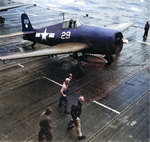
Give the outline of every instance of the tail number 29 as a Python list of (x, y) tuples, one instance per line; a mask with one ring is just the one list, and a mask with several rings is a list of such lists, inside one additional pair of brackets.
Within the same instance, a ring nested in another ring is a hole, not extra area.
[(69, 39), (71, 35), (71, 32), (69, 31), (67, 32), (62, 32), (61, 39)]

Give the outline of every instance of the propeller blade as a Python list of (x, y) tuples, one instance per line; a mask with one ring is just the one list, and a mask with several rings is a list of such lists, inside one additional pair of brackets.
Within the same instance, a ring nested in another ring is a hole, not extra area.
[(128, 40), (126, 39), (122, 39), (124, 44), (128, 44)]

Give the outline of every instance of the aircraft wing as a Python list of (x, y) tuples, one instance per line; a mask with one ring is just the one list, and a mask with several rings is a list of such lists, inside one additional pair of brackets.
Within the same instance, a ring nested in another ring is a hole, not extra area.
[(109, 28), (117, 30), (121, 32), (123, 32), (128, 29), (128, 28), (134, 24), (135, 23), (120, 23), (122, 24), (118, 24), (107, 26)]
[(5, 56), (1, 56), (0, 59), (3, 60), (8, 60), (22, 58), (32, 57), (39, 56), (49, 55), (58, 54), (71, 53), (83, 50), (84, 49), (89, 48), (90, 46), (84, 43), (63, 43), (52, 47), (52, 48), (40, 50), (31, 52), (21, 53), (11, 55)]
[(35, 33), (35, 31), (30, 31), (26, 32), (18, 32), (4, 35), (0, 35), (0, 38), (6, 38), (16, 36), (27, 34)]

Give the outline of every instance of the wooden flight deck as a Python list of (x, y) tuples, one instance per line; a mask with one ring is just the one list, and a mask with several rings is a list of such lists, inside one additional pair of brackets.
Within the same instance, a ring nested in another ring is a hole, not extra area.
[[(118, 141), (124, 142), (129, 141), (149, 141), (149, 91), (149, 58), (150, 50), (149, 45), (142, 42), (135, 42), (138, 40), (142, 41), (142, 37), (143, 31), (134, 27), (127, 31), (124, 36), (132, 37), (132, 33), (138, 30), (140, 35), (137, 37), (123, 48), (118, 59), (111, 66), (97, 67), (83, 63), (82, 63), (85, 70), (85, 77), (76, 77), (74, 70), (78, 62), (67, 55), (60, 55), (56, 57), (40, 57), (27, 59), (17, 60), (17, 63), (10, 64), (4, 64), (1, 60), (0, 65), (0, 129), (0, 141), (27, 141), (32, 142), (38, 140), (39, 122), (39, 116), (49, 105), (53, 110), (52, 117), (54, 141), (70, 142), (79, 141), (75, 129), (67, 131), (67, 124), (72, 117), (69, 115), (64, 115), (59, 113), (58, 102), (60, 94), (61, 85), (69, 73), (73, 73), (73, 78), (69, 85), (69, 94), (68, 98), (69, 102), (69, 111), (72, 104), (76, 101), (78, 96), (83, 95), (86, 100), (82, 110), (81, 118), (82, 132), (87, 138), (81, 141), (99, 142)], [(23, 43), (20, 36), (15, 37), (0, 39), (0, 56), (11, 53), (18, 52), (20, 47), (25, 46), (30, 49), (30, 42)], [(5, 18), (7, 20), (15, 23), (20, 20), (20, 15), (17, 15), (13, 9), (12, 10), (4, 12)], [(21, 23), (16, 25), (9, 25), (9, 22), (6, 22), (4, 28), (0, 27), (1, 34), (9, 33), (8, 27), (14, 31), (21, 31), (20, 27)], [(31, 12), (34, 16), (40, 10), (44, 18), (48, 15), (43, 8), (32, 6), (26, 9), (27, 12)], [(28, 6), (18, 7), (16, 10), (20, 12)], [(39, 19), (33, 16), (32, 22), (37, 24)], [(42, 48), (46, 48), (48, 47), (37, 44), (35, 49)], [(48, 14), (55, 17), (54, 12), (57, 16), (58, 12), (54, 11)], [(13, 14), (15, 18), (10, 18), (9, 13)], [(150, 37), (148, 37), (146, 42), (150, 44)], [(39, 22), (38, 26), (43, 24)]]

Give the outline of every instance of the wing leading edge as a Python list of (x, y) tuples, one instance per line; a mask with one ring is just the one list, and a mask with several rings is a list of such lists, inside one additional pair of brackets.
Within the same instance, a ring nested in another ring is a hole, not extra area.
[(8, 60), (21, 58), (25, 58), (38, 56), (51, 55), (56, 54), (60, 54), (71, 53), (83, 50), (90, 47), (90, 46), (84, 43), (63, 43), (52, 47), (52, 48), (40, 50), (26, 53), (20, 53), (12, 55), (5, 56), (1, 56), (0, 59), (3, 60)]

